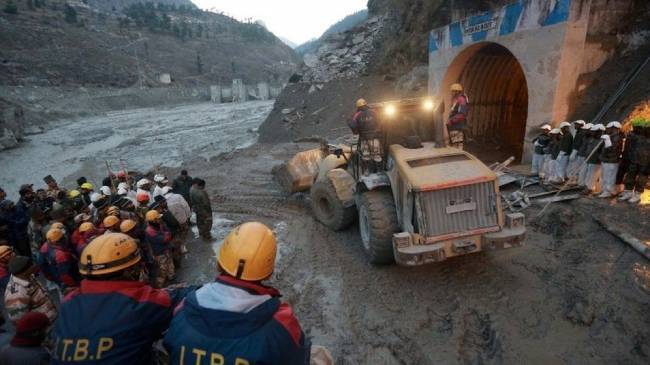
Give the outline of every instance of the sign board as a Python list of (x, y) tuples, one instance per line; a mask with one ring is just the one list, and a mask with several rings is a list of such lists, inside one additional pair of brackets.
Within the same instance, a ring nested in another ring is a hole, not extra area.
[(464, 23), (463, 30), (464, 35), (469, 35), (493, 29), (497, 27), (497, 19), (493, 19), (488, 21), (473, 25), (469, 25), (467, 19)]

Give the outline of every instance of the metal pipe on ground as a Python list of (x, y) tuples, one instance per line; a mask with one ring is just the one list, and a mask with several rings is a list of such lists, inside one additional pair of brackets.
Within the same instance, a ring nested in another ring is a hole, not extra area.
[(601, 226), (606, 230), (621, 240), (626, 243), (639, 253), (646, 258), (650, 260), (650, 245), (626, 232), (606, 221), (602, 218), (594, 216), (594, 220)]

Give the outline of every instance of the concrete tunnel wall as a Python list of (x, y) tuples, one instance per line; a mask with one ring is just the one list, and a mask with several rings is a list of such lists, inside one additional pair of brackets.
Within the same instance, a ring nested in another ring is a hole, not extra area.
[[(544, 123), (559, 124), (569, 113), (570, 95), (575, 89), (580, 70), (587, 26), (589, 2), (565, 0), (520, 0), (499, 9), (456, 21), (430, 33), (429, 56), (429, 93), (444, 102), (444, 116), (448, 114), (451, 105), (449, 87), (453, 82), (461, 82), (465, 85), (471, 106), (467, 134), (472, 138), (483, 142), (495, 139), (495, 129), (504, 135), (498, 143), (524, 162), (531, 161), (531, 141), (538, 132), (537, 127)], [(438, 125), (438, 136), (444, 135), (443, 126)], [(487, 143), (486, 148), (497, 147)]]

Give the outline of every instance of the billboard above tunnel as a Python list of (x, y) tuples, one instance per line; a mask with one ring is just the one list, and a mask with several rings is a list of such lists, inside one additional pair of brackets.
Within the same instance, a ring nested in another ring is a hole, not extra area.
[(520, 0), (494, 11), (489, 11), (454, 22), (448, 25), (431, 31), (429, 37), (429, 53), (482, 41), (501, 36), (505, 36), (519, 31), (532, 30), (547, 26), (558, 24), (568, 20), (570, 11), (570, 0)]
[[(450, 85), (457, 82), (463, 84), (470, 101), (470, 108), (467, 131), (471, 141), (493, 141), (490, 146), (483, 146), (482, 152), (492, 150), (509, 151), (518, 161), (527, 162), (531, 157), (531, 142), (538, 132), (538, 126), (547, 123), (558, 124), (568, 116), (582, 64), (591, 0), (519, 0), (505, 6), (461, 19), (453, 19), (448, 25), (429, 31), (429, 94), (444, 103), (439, 120), (444, 120), (451, 107), (451, 98), (448, 90)], [(445, 137), (445, 127), (437, 125), (436, 134), (438, 143)]]

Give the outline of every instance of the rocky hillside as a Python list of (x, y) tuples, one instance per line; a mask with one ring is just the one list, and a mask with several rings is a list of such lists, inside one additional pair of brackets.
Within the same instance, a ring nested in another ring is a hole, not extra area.
[(344, 32), (353, 28), (368, 19), (368, 13), (367, 9), (364, 9), (347, 16), (341, 20), (329, 27), (319, 38), (310, 40), (294, 48), (296, 52), (303, 56), (308, 53), (316, 53), (325, 39), (332, 34)]
[(94, 0), (74, 1), (66, 0), (28, 1), (0, 0), (0, 34), (0, 85), (15, 85), (67, 86), (74, 85), (107, 87), (160, 86), (161, 74), (169, 74), (174, 85), (206, 85), (216, 83), (229, 83), (232, 78), (242, 78), (247, 84), (262, 81), (283, 83), (293, 71), (299, 59), (292, 50), (261, 25), (242, 23), (223, 15), (199, 10), (187, 0), (162, 1), (154, 3), (131, 0)]

